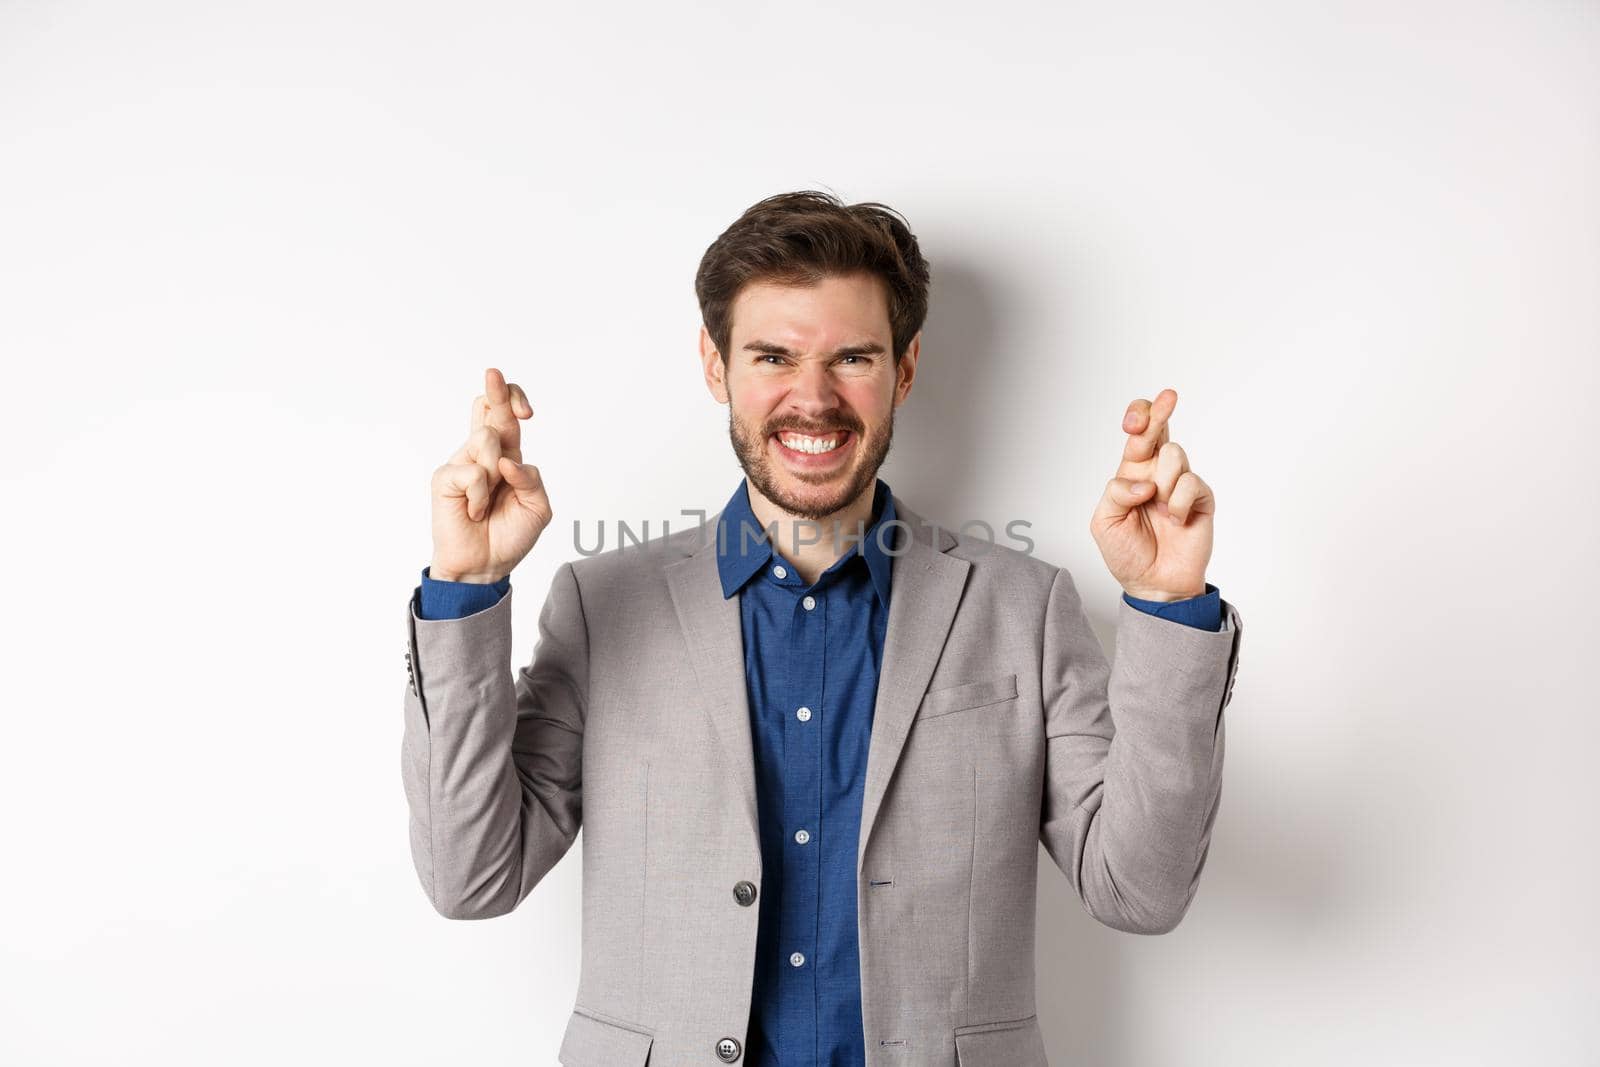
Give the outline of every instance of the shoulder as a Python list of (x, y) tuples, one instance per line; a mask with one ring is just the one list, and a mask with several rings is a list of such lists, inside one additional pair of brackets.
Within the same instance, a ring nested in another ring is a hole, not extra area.
[(570, 566), (580, 585), (634, 585), (660, 579), (664, 567), (693, 555), (709, 538), (709, 529), (692, 521), (680, 528), (675, 528), (648, 539), (628, 538), (620, 541), (608, 532), (600, 538), (601, 550), (586, 551), (579, 547), (580, 555), (570, 561)]
[(998, 581), (1011, 588), (1049, 590), (1061, 567), (1037, 554), (1035, 543), (1029, 538), (1009, 535), (1006, 530), (992, 530), (982, 523), (970, 523), (958, 529), (919, 516), (917, 520), (941, 527), (952, 543), (945, 551), (945, 555), (970, 563), (973, 581)]

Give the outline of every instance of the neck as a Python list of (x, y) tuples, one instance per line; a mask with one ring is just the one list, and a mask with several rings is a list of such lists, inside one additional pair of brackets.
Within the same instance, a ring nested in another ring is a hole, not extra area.
[(860, 495), (844, 507), (820, 519), (810, 519), (789, 513), (769, 500), (747, 481), (747, 493), (752, 513), (764, 529), (777, 530), (771, 547), (810, 585), (832, 564), (859, 545), (860, 537), (871, 523), (876, 482), (875, 478)]

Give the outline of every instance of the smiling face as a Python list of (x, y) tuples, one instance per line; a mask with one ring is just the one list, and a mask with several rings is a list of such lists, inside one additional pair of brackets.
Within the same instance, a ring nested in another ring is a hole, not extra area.
[(894, 360), (886, 290), (875, 274), (829, 276), (812, 287), (756, 282), (743, 287), (733, 304), (726, 365), (702, 326), (701, 351), (707, 384), (717, 401), (730, 404), (730, 439), (751, 486), (785, 513), (812, 520), (827, 520), (872, 494), (878, 470), (890, 450), (894, 410), (910, 391), (921, 337), (914, 337), (897, 366)]

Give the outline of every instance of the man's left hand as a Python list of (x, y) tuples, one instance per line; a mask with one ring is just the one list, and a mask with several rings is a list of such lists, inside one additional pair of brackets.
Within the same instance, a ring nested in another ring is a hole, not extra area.
[(1210, 487), (1190, 469), (1185, 449), (1169, 438), (1169, 421), (1177, 401), (1176, 390), (1163, 389), (1153, 401), (1140, 398), (1130, 402), (1121, 426), (1127, 434), (1121, 464), (1108, 484), (1091, 520), (1090, 530), (1111, 573), (1131, 597), (1156, 601), (1173, 601), (1200, 595), (1206, 591), (1205, 572), (1212, 550), (1215, 501)]

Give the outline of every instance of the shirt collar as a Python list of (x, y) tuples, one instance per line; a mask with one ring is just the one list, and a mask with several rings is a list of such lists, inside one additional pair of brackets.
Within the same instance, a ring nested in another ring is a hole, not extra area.
[[(749, 504), (747, 479), (742, 479), (720, 516), (716, 533), (718, 570), (724, 598), (732, 597), (775, 554)], [(858, 554), (864, 558), (875, 590), (882, 604), (888, 606), (891, 586), (892, 558), (879, 542), (880, 528), (896, 518), (893, 496), (889, 486), (881, 478), (876, 480), (872, 516), (862, 539), (828, 569), (827, 573), (849, 564), (851, 557)], [(886, 535), (892, 547), (896, 534)]]

